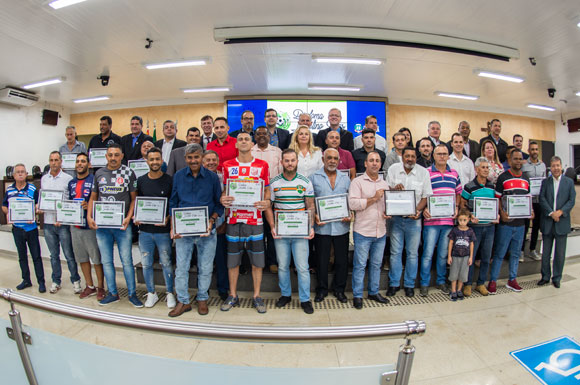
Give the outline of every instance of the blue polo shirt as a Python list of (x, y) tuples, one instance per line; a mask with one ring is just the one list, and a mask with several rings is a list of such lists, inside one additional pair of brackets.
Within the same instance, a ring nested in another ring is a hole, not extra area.
[[(314, 189), (315, 197), (321, 197), (342, 194), (347, 194), (350, 186), (350, 178), (343, 174), (344, 173), (337, 172), (334, 189), (331, 186), (330, 181), (323, 168), (321, 168), (309, 177)], [(321, 226), (315, 224), (314, 229), (316, 234), (323, 235), (339, 236), (348, 233), (350, 230), (350, 222), (331, 222)]]
[(201, 166), (198, 176), (194, 177), (189, 167), (186, 167), (176, 172), (173, 178), (173, 184), (171, 196), (169, 203), (170, 208), (190, 207), (207, 206), (209, 216), (216, 212), (220, 217), (224, 212), (224, 207), (220, 204), (220, 199), (222, 192), (220, 181), (218, 175)]
[[(37, 188), (33, 184), (27, 183), (25, 187), (21, 190), (17, 190), (15, 183), (8, 187), (4, 196), (3, 205), (4, 207), (8, 207), (9, 202), (11, 199), (22, 200), (30, 199), (34, 200), (35, 204), (38, 203), (39, 192)], [(14, 223), (13, 226), (20, 228), (28, 232), (33, 230), (37, 228), (36, 222), (32, 223)]]

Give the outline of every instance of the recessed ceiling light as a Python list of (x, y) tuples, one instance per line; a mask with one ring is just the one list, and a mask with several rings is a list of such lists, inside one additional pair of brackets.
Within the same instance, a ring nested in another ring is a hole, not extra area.
[(362, 87), (360, 86), (339, 85), (323, 84), (308, 84), (308, 89), (310, 90), (329, 91), (341, 91), (354, 92), (358, 92), (360, 91)]
[(229, 92), (231, 89), (231, 87), (223, 86), (219, 87), (213, 87), (193, 88), (188, 88), (183, 89), (181, 90), (185, 93), (189, 93), (208, 92)]
[(356, 57), (350, 57), (328, 56), (323, 56), (313, 55), (312, 58), (315, 61), (319, 63), (326, 63), (349, 64), (356, 64), (375, 65), (379, 65), (384, 64), (385, 60), (381, 59), (368, 58)]
[(527, 107), (530, 108), (543, 110), (548, 111), (556, 111), (556, 108), (555, 108), (548, 106), (532, 104), (527, 104)]
[(58, 9), (75, 4), (86, 1), (87, 0), (57, 0), (50, 2), (48, 5), (54, 9)]
[(74, 99), (73, 102), (76, 103), (83, 103), (90, 102), (101, 101), (110, 99), (110, 96), (108, 95), (103, 95), (101, 96), (97, 96), (88, 98), (78, 99)]
[(197, 66), (206, 65), (209, 59), (205, 59), (190, 59), (178, 61), (165, 62), (161, 63), (146, 63), (142, 65), (149, 70), (157, 69), (166, 68), (173, 68), (191, 66)]
[(54, 78), (36, 82), (32, 83), (22, 86), (23, 89), (30, 89), (49, 85), (56, 84), (63, 82), (67, 78), (63, 77), (57, 77), (59, 78)]
[(491, 78), (501, 80), (517, 83), (520, 83), (524, 81), (524, 78), (504, 73), (500, 73), (481, 70), (476, 70), (477, 75), (483, 77)]
[(457, 93), (453, 93), (437, 91), (435, 93), (437, 96), (451, 98), (455, 98), (469, 100), (478, 100), (480, 96), (475, 95), (461, 94)]

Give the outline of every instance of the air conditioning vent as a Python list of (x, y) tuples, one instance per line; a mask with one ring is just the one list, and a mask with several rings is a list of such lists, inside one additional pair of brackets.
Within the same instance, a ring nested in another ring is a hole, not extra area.
[(32, 93), (9, 87), (5, 87), (7, 88), (0, 89), (0, 102), (3, 103), (20, 106), (31, 106), (38, 102), (39, 98), (38, 96)]

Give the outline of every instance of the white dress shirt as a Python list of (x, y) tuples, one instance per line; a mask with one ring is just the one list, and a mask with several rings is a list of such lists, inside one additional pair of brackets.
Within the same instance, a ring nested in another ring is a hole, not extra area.
[(461, 161), (453, 152), (450, 156), (448, 162), (447, 162), (450, 168), (456, 170), (460, 178), (461, 183), (462, 187), (474, 179), (476, 175), (473, 161), (467, 156), (463, 154), (460, 155), (462, 156)]
[(556, 176), (552, 176), (553, 178), (554, 198), (553, 209), (553, 212), (557, 211), (557, 195), (559, 188), (560, 178), (561, 180), (562, 176), (561, 174), (559, 178), (554, 177)]
[[(56, 176), (52, 176), (50, 172), (41, 177), (41, 194), (43, 190), (56, 190), (63, 191), (64, 195), (63, 197), (66, 199), (68, 198), (68, 183), (73, 179), (72, 176), (66, 173), (61, 169)], [(44, 214), (44, 224), (54, 224), (56, 221), (56, 212), (52, 211), (45, 211)]]
[(298, 163), (297, 172), (309, 178), (314, 172), (323, 167), (322, 155), (322, 151), (319, 150), (312, 153), (308, 153), (304, 156), (300, 150), (298, 153)]
[(170, 141), (166, 141), (165, 139), (163, 140), (162, 151), (162, 155), (163, 161), (167, 164), (169, 163), (170, 155), (173, 145), (175, 141), (175, 137)]

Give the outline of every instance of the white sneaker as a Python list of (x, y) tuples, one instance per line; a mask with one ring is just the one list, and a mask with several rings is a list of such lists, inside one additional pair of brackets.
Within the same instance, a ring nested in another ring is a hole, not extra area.
[(171, 309), (175, 308), (177, 303), (175, 296), (173, 293), (166, 293), (166, 295), (167, 307)]
[(147, 293), (146, 298), (147, 296), (147, 299), (144, 305), (146, 308), (150, 308), (154, 306), (158, 301), (159, 299), (157, 294), (155, 293)]
[(82, 291), (81, 285), (81, 281), (79, 280), (80, 281), (73, 282), (73, 290), (75, 294), (80, 294)]
[(532, 259), (538, 261), (542, 259), (541, 255), (539, 254), (534, 250), (532, 252), (531, 250), (530, 257)]
[(54, 294), (58, 292), (61, 288), (62, 287), (54, 282), (51, 285), (51, 286), (50, 290), (49, 290), (51, 294)]
[(524, 262), (524, 251), (521, 251), (521, 253), (519, 257), (519, 262)]

